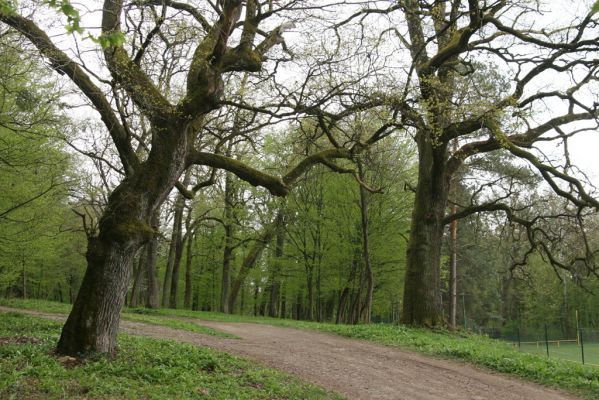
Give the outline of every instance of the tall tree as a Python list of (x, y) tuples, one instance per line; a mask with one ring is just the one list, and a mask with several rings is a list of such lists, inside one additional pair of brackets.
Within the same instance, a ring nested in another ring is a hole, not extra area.
[[(401, 79), (406, 87), (388, 100), (402, 109), (405, 125), (412, 134), (418, 149), (418, 182), (416, 187), (407, 259), (402, 318), (403, 323), (430, 326), (443, 325), (440, 290), (441, 245), (445, 226), (455, 219), (477, 212), (502, 210), (513, 221), (527, 225), (531, 244), (548, 254), (550, 248), (543, 245), (543, 235), (533, 227), (538, 220), (521, 220), (502, 198), (488, 198), (450, 216), (446, 215), (452, 177), (465, 162), (496, 152), (505, 152), (530, 164), (555, 192), (567, 199), (577, 208), (598, 208), (599, 202), (590, 195), (584, 183), (571, 175), (576, 171), (570, 167), (568, 153), (564, 156), (566, 171), (534, 148), (536, 144), (551, 141), (566, 143), (573, 134), (595, 128), (598, 114), (591, 88), (599, 64), (587, 55), (598, 50), (596, 15), (574, 16), (567, 22), (540, 21), (540, 11), (528, 5), (539, 2), (501, 1), (491, 2), (470, 0), (434, 1), (404, 0), (385, 7), (366, 8), (349, 17), (345, 23), (356, 20), (367, 25), (365, 14), (383, 25), (380, 14), (386, 14), (399, 41), (407, 50), (409, 76)], [(490, 62), (507, 75), (508, 83), (499, 93), (477, 85), (476, 72)], [(549, 256), (558, 268), (569, 268), (568, 262)], [(582, 255), (590, 269), (596, 268), (588, 255)], [(458, 139), (458, 149), (453, 152), (448, 144)], [(552, 103), (551, 111), (545, 106)]]
[(69, 129), (70, 120), (57, 102), (63, 90), (55, 79), (44, 78), (45, 68), (40, 62), (21, 49), (23, 42), (14, 31), (0, 30), (0, 46), (3, 50), (0, 55), (0, 167), (0, 282), (0, 292), (8, 296), (34, 297), (69, 300), (69, 293), (77, 289), (82, 270), (76, 267), (81, 260), (78, 251), (82, 242), (82, 236), (76, 228), (77, 221), (68, 204), (69, 190), (76, 190), (77, 180), (71, 166), (74, 159), (64, 149), (62, 132)]
[[(165, 9), (179, 10), (193, 17), (199, 39), (186, 70), (186, 88), (174, 103), (158, 90), (143, 60), (147, 48), (162, 35), (155, 35), (160, 28), (144, 30), (144, 44), (138, 47), (133, 41), (137, 36), (137, 30), (122, 31), (123, 16), (138, 18), (137, 10), (155, 7), (153, 1), (128, 3), (126, 9), (122, 0), (106, 0), (103, 5), (100, 42), (103, 46), (104, 61), (116, 89), (131, 102), (148, 119), (152, 133), (146, 158), (141, 160), (134, 150), (127, 115), (117, 113), (96, 81), (77, 63), (53, 43), (47, 33), (34, 21), (3, 5), (0, 11), (0, 21), (18, 31), (34, 45), (54, 70), (69, 77), (100, 115), (118, 153), (124, 177), (108, 198), (108, 203), (99, 223), (98, 234), (89, 238), (87, 257), (88, 267), (75, 303), (64, 327), (58, 345), (58, 352), (70, 354), (83, 354), (114, 351), (119, 322), (119, 314), (124, 302), (131, 273), (133, 257), (139, 247), (154, 236), (151, 218), (187, 168), (194, 164), (205, 165), (225, 169), (254, 185), (264, 186), (275, 195), (287, 195), (289, 182), (312, 164), (340, 157), (349, 157), (349, 149), (332, 149), (305, 160), (283, 178), (266, 174), (240, 162), (210, 151), (199, 150), (197, 142), (204, 117), (218, 107), (224, 90), (223, 74), (242, 71), (260, 72), (268, 51), (282, 41), (282, 34), (288, 25), (284, 23), (268, 30), (265, 23), (302, 5), (296, 1), (263, 4), (253, 1), (229, 0), (219, 1), (211, 11), (175, 2), (155, 2)], [(129, 38), (131, 46), (122, 46)], [(232, 42), (237, 34), (238, 42)]]

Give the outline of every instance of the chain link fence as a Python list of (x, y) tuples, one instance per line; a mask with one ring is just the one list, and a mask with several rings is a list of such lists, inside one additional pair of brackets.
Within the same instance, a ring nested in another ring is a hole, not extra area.
[(473, 326), (473, 330), (495, 339), (504, 341), (521, 351), (552, 357), (599, 367), (599, 328), (590, 328), (581, 326), (573, 327), (568, 327), (546, 324), (538, 326), (526, 327), (515, 324), (508, 325), (501, 327), (479, 327)]

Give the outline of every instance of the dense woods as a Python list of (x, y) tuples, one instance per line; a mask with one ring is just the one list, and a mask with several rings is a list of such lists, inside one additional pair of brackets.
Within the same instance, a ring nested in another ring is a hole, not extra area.
[(554, 324), (571, 337), (576, 309), (587, 326), (599, 325), (597, 253), (599, 246), (597, 171), (579, 170), (573, 142), (580, 135), (597, 134), (598, 18), (583, 1), (568, 11), (553, 3), (540, 1), (382, 1), (332, 2), (301, 0), (135, 1), (107, 0), (85, 10), (68, 1), (20, 2), (0, 1), (0, 294), (7, 297), (40, 298), (75, 303), (57, 348), (62, 353), (113, 352), (121, 307), (180, 308), (352, 324), (388, 321), (428, 327), (472, 328)]

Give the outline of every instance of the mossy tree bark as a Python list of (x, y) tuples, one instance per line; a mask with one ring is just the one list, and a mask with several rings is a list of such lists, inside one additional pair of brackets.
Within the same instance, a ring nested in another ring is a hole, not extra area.
[(431, 135), (427, 132), (419, 132), (417, 140), (419, 155), (418, 184), (416, 189), (409, 241), (407, 252), (407, 261), (401, 323), (431, 327), (443, 325), (441, 296), (440, 291), (440, 276), (441, 248), (444, 226), (445, 209), (448, 195), (449, 183), (445, 169), (446, 165), (446, 146), (442, 144), (438, 145), (431, 143)]
[[(88, 267), (75, 303), (64, 327), (58, 345), (58, 352), (66, 354), (112, 353), (115, 349), (120, 313), (125, 300), (132, 269), (133, 256), (142, 245), (153, 238), (156, 230), (151, 220), (186, 168), (195, 163), (231, 170), (239, 176), (253, 184), (268, 187), (274, 194), (283, 195), (287, 193), (287, 188), (281, 179), (264, 174), (234, 160), (214, 154), (193, 151), (193, 139), (197, 134), (198, 119), (216, 107), (223, 90), (221, 74), (227, 71), (258, 70), (263, 53), (256, 53), (248, 48), (255, 37), (250, 32), (259, 21), (246, 22), (243, 27), (243, 44), (232, 50), (225, 46), (240, 16), (243, 6), (241, 1), (228, 1), (224, 6), (218, 19), (198, 46), (187, 78), (188, 89), (185, 97), (178, 106), (171, 105), (161, 94), (138, 64), (133, 62), (122, 47), (107, 47), (104, 52), (107, 65), (115, 81), (126, 91), (140, 111), (148, 117), (153, 131), (151, 147), (148, 158), (141, 163), (132, 148), (128, 134), (102, 93), (80, 67), (54, 46), (48, 36), (32, 22), (17, 15), (0, 15), (3, 20), (22, 32), (47, 56), (55, 69), (68, 75), (79, 87), (100, 113), (119, 152), (126, 176), (110, 196), (106, 210), (100, 221), (98, 235), (90, 238), (87, 253)], [(107, 37), (120, 33), (120, 22), (123, 5), (122, 1), (106, 0), (103, 9), (102, 31)], [(269, 36), (258, 51), (266, 52), (278, 42)], [(237, 50), (233, 65), (227, 59), (225, 52)], [(280, 34), (278, 27), (273, 36)]]
[[(121, 29), (121, 19), (131, 8), (124, 8), (123, 0), (105, 0), (102, 11), (102, 38), (108, 41), (103, 51), (105, 65), (112, 78), (100, 82), (91, 76), (77, 63), (55, 45), (47, 34), (32, 20), (19, 15), (17, 10), (0, 9), (0, 21), (18, 31), (32, 43), (52, 68), (70, 79), (99, 114), (118, 154), (124, 177), (109, 197), (104, 213), (99, 222), (97, 234), (89, 238), (86, 256), (88, 267), (72, 310), (63, 329), (57, 351), (67, 354), (112, 353), (115, 349), (120, 313), (126, 298), (128, 284), (132, 273), (133, 258), (141, 246), (155, 238), (158, 229), (153, 218), (183, 172), (193, 164), (226, 170), (255, 186), (263, 186), (276, 196), (287, 196), (291, 184), (315, 163), (334, 167), (334, 160), (341, 158), (349, 159), (384, 136), (385, 129), (380, 130), (363, 143), (341, 147), (332, 139), (333, 147), (308, 156), (302, 160), (283, 177), (269, 175), (239, 161), (208, 150), (206, 146), (198, 145), (199, 133), (204, 116), (220, 106), (224, 88), (222, 75), (226, 73), (260, 71), (267, 52), (283, 40), (281, 35), (289, 24), (277, 26), (268, 33), (257, 28), (269, 17), (288, 10), (286, 5), (270, 13), (262, 13), (256, 2), (233, 0), (219, 2), (217, 12), (203, 15), (201, 10), (188, 5), (184, 11), (196, 16), (205, 34), (196, 46), (186, 78), (187, 87), (179, 102), (173, 105), (143, 68), (145, 43), (134, 57), (127, 52), (133, 47), (120, 45), (120, 38), (129, 39)], [(118, 93), (127, 97), (126, 101), (148, 120), (152, 135), (143, 144), (143, 156), (134, 150), (132, 142), (138, 140), (130, 129), (129, 115), (114, 107), (104, 93)], [(238, 31), (238, 44), (233, 47), (228, 39)], [(156, 290), (151, 289), (148, 303), (154, 307)], [(153, 2), (137, 2), (136, 7), (151, 7)], [(181, 7), (180, 3), (172, 2), (167, 7)], [(148, 43), (156, 36), (149, 35)]]
[(142, 245), (153, 237), (155, 230), (151, 225), (152, 216), (174, 186), (177, 180), (186, 167), (185, 159), (180, 159), (179, 154), (184, 153), (188, 147), (186, 131), (177, 132), (169, 131), (166, 140), (156, 143), (146, 163), (134, 174), (123, 181), (110, 196), (106, 210), (100, 221), (98, 235), (90, 238), (86, 255), (88, 266), (72, 310), (64, 326), (58, 345), (58, 351), (64, 354), (112, 353), (115, 348), (121, 310), (125, 299), (131, 275), (134, 256)]

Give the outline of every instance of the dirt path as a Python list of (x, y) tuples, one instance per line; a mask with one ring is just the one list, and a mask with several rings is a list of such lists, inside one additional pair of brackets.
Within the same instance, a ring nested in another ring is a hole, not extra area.
[[(226, 323), (197, 320), (202, 325), (236, 335), (242, 339), (228, 339), (202, 335), (190, 332), (136, 322), (122, 321), (121, 328), (125, 333), (168, 339), (210, 347), (259, 361), (270, 367), (285, 371), (322, 387), (333, 390), (351, 399), (436, 400), (573, 400), (577, 398), (565, 393), (456, 362), (436, 359), (412, 352), (345, 338), (330, 334), (257, 324), (241, 323)], [(37, 312), (0, 307), (0, 311), (16, 311), (49, 318), (65, 320), (63, 316)]]

